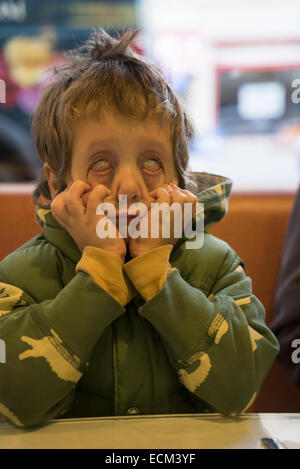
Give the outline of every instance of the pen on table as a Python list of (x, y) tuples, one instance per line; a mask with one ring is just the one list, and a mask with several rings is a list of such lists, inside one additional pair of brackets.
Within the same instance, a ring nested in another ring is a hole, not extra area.
[(264, 446), (268, 449), (286, 449), (286, 447), (276, 438), (262, 438), (261, 441)]

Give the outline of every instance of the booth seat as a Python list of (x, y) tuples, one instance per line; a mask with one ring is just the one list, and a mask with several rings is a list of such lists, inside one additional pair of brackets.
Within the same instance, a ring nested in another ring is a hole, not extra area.
[[(294, 200), (295, 194), (234, 194), (230, 197), (228, 213), (223, 220), (210, 230), (213, 234), (229, 243), (232, 248), (237, 252), (244, 262), (246, 272), (252, 279), (254, 293), (264, 305), (266, 310), (266, 323), (269, 324), (272, 318), (273, 301), (283, 248), (286, 230)], [(0, 260), (36, 234), (42, 229), (35, 219), (35, 212), (29, 191), (5, 190), (0, 188), (0, 216), (2, 229), (0, 231)], [(300, 412), (300, 390), (294, 386), (276, 361), (262, 386), (256, 400), (248, 410), (248, 412)]]

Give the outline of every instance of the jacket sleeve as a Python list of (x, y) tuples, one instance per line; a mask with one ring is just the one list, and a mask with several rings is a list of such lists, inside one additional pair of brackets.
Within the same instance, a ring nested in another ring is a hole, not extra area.
[[(149, 321), (160, 335), (170, 358), (182, 383), (192, 394), (197, 407), (197, 397), (207, 403), (213, 411), (228, 415), (235, 415), (244, 411), (251, 405), (278, 352), (278, 342), (264, 322), (265, 312), (262, 304), (251, 292), (251, 279), (247, 277), (239, 259), (229, 247), (224, 263), (227, 267), (215, 283), (208, 298), (200, 288), (193, 287), (182, 278), (178, 269), (171, 271), (168, 265), (168, 248), (170, 253), (172, 246), (163, 246), (147, 253), (149, 266), (153, 254), (152, 271), (152, 292), (149, 296), (149, 286), (143, 285), (141, 280), (142, 256), (136, 258), (124, 265), (124, 270), (143, 297), (146, 302), (139, 309), (139, 313)], [(165, 259), (165, 265), (160, 271), (160, 276), (155, 267), (155, 257)]]
[(280, 344), (280, 351), (278, 357), (279, 362), (290, 377), (295, 385), (300, 386), (300, 368), (299, 364), (300, 348), (300, 280), (300, 225), (299, 221), (300, 209), (300, 188), (296, 197), (287, 232), (283, 254), (274, 303), (274, 315), (270, 327), (275, 334)]
[[(76, 274), (64, 287), (58, 288), (58, 293), (52, 298), (54, 278), (58, 283), (58, 268), (51, 262), (41, 270), (39, 260), (33, 259), (29, 252), (13, 253), (0, 264), (0, 331), (1, 345), (5, 344), (5, 363), (0, 363), (0, 413), (16, 425), (27, 427), (63, 415), (71, 405), (76, 385), (89, 365), (95, 345), (106, 327), (124, 312), (128, 294), (122, 271), (122, 260), (97, 248), (87, 247), (76, 267)], [(12, 272), (19, 268), (24, 268), (23, 277), (31, 280), (26, 291), (23, 286), (14, 284)], [(38, 301), (40, 291), (49, 289), (49, 300)], [(37, 274), (33, 268), (38, 268)]]

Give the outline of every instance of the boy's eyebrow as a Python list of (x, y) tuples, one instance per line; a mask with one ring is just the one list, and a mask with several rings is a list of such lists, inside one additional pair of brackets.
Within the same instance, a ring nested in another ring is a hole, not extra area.
[(105, 140), (98, 139), (100, 140), (95, 140), (90, 143), (87, 149), (87, 151), (88, 153), (94, 151), (98, 149), (99, 145), (105, 146), (106, 145), (110, 145), (114, 143), (114, 140), (112, 139), (103, 139)]
[[(98, 139), (94, 141), (92, 141), (88, 147), (87, 152), (91, 152), (98, 149), (96, 148), (101, 145), (101, 146), (110, 145), (115, 145), (117, 141), (113, 138), (108, 138), (110, 139)], [(141, 142), (141, 146), (150, 147), (154, 149), (161, 150), (166, 150), (166, 145), (162, 142), (161, 142), (154, 140), (150, 139), (148, 140), (144, 140)]]
[(87, 153), (92, 153), (96, 151), (100, 150), (100, 146), (104, 148), (102, 149), (107, 149), (104, 147), (112, 145), (114, 143), (113, 139), (105, 139), (103, 140), (95, 140), (91, 142), (87, 148)]
[(166, 148), (166, 147), (165, 143), (157, 141), (151, 139), (149, 140), (144, 140), (143, 143), (146, 147), (147, 146), (159, 149), (160, 150), (165, 150)]

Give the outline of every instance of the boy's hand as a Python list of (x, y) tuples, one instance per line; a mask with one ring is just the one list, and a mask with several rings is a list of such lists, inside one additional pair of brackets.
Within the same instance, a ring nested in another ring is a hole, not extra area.
[(102, 239), (97, 236), (96, 227), (100, 219), (106, 218), (108, 225), (113, 223), (103, 215), (96, 215), (97, 206), (102, 203), (104, 198), (111, 193), (111, 190), (101, 184), (96, 185), (92, 191), (90, 186), (83, 181), (77, 181), (72, 184), (69, 184), (65, 191), (61, 192), (51, 203), (52, 214), (58, 222), (72, 237), (81, 251), (87, 246), (91, 246), (98, 247), (115, 254), (119, 256), (124, 260), (127, 249), (123, 238), (121, 238), (116, 227), (116, 237), (107, 237)]
[[(174, 237), (174, 213), (172, 209), (170, 212), (170, 217), (162, 217), (161, 212), (159, 217), (158, 238), (151, 238), (151, 213), (154, 208), (150, 208), (145, 215), (148, 219), (148, 238), (137, 237), (136, 239), (130, 238), (128, 244), (131, 257), (133, 258), (143, 254), (148, 251), (167, 244), (175, 245), (179, 238), (178, 236)], [(192, 213), (194, 214), (196, 208), (196, 204), (198, 200), (196, 196), (189, 191), (181, 189), (174, 184), (170, 185), (166, 184), (161, 187), (156, 189), (149, 194), (154, 199), (154, 203), (160, 204), (165, 202), (169, 205), (176, 202), (181, 205), (182, 215), (182, 225), (180, 228), (180, 238), (189, 220), (184, 220), (184, 203), (192, 203)], [(164, 225), (168, 233), (170, 233), (170, 238), (162, 237), (164, 232), (163, 229)], [(158, 221), (158, 216), (154, 218)], [(138, 224), (137, 229), (141, 226)], [(170, 219), (170, 224), (168, 223)]]

